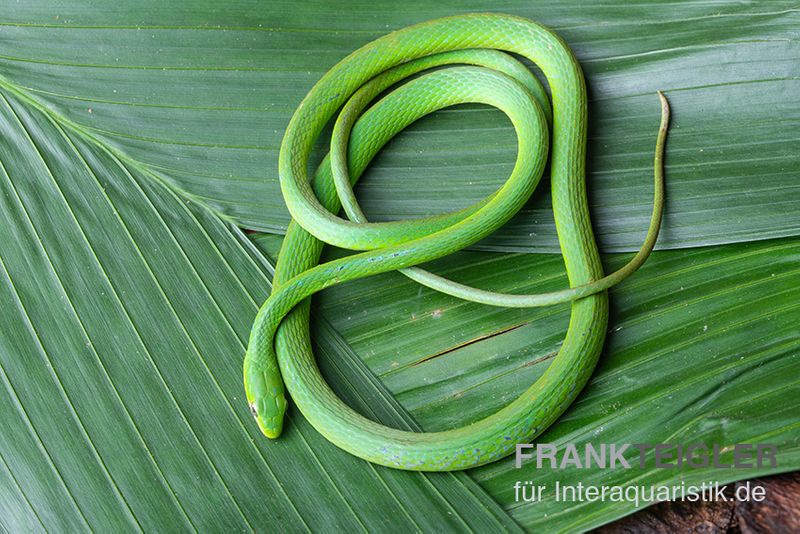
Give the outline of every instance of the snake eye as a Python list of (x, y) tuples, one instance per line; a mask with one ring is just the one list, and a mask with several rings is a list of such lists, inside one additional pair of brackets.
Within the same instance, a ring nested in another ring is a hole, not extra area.
[(255, 418), (258, 418), (258, 414), (256, 409), (256, 405), (254, 401), (253, 403), (249, 404), (250, 410), (252, 414)]

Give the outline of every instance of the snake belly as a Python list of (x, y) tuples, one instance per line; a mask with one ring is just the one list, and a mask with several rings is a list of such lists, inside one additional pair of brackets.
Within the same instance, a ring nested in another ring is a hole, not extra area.
[[(471, 245), (500, 227), (524, 205), (541, 178), (549, 150), (554, 217), (570, 287), (588, 285), (604, 277), (591, 226), (585, 191), (587, 100), (582, 70), (566, 44), (554, 32), (531, 20), (500, 14), (470, 14), (429, 21), (390, 33), (353, 52), (324, 75), (299, 105), (286, 130), (280, 152), (279, 169), (282, 192), (293, 219), (285, 236), (275, 271), (272, 294), (256, 315), (244, 363), (245, 387), (248, 401), (263, 434), (275, 438), (281, 433), (286, 405), (285, 389), (307, 420), (333, 444), (370, 462), (407, 470), (440, 471), (464, 469), (492, 462), (513, 453), (517, 444), (528, 442), (554, 422), (573, 401), (589, 379), (601, 352), (608, 323), (608, 298), (605, 289), (572, 301), (569, 325), (558, 354), (541, 377), (514, 401), (490, 416), (460, 428), (436, 432), (411, 432), (390, 428), (361, 416), (336, 396), (319, 372), (309, 341), (310, 296), (331, 285), (393, 270), (405, 270)], [(417, 220), (373, 223), (348, 210), (354, 221), (338, 217), (341, 207), (330, 156), (324, 160), (311, 181), (308, 171), (310, 153), (325, 124), (367, 83), (382, 76), (388, 87), (405, 73), (450, 62), (463, 65), (434, 71), (408, 82), (368, 109), (347, 132), (349, 139), (334, 157), (340, 166), (344, 149), (346, 179), (352, 185), (378, 150), (408, 124), (432, 111), (464, 102), (480, 102), (500, 108), (509, 117), (517, 132), (518, 155), (510, 178), (496, 193), (461, 211)], [(552, 112), (535, 77), (517, 73), (512, 59), (509, 52), (533, 61), (542, 72), (551, 90)], [(325, 243), (363, 252), (318, 265)]]

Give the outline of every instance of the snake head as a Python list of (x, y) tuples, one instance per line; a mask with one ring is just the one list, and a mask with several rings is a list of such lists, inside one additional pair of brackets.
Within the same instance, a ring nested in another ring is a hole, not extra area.
[(259, 370), (249, 365), (246, 359), (244, 372), (246, 397), (251, 411), (262, 433), (272, 439), (277, 438), (282, 433), (284, 413), (287, 407), (283, 383), (279, 372), (276, 368), (273, 372)]

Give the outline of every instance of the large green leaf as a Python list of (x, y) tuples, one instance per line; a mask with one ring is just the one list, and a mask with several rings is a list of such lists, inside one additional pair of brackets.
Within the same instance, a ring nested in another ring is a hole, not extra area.
[[(597, 469), (537, 470), (532, 466), (517, 471), (511, 458), (471, 472), (527, 529), (588, 529), (637, 509), (632, 503), (566, 503), (553, 501), (554, 483), (599, 485), (700, 483), (708, 480), (726, 482), (765, 473), (800, 469), (800, 330), (800, 239), (783, 239), (759, 243), (655, 253), (635, 276), (611, 290), (612, 320), (604, 355), (589, 385), (573, 406), (538, 442), (558, 444), (666, 443), (719, 445), (727, 451), (722, 460), (730, 462), (736, 443), (769, 443), (779, 445), (778, 469), (657, 469), (651, 456), (646, 469), (617, 470)], [(420, 287), (396, 272), (326, 289), (317, 301), (316, 316), (327, 318), (426, 431), (456, 427), (499, 410), (529, 387), (542, 373), (559, 348), (569, 318), (568, 307), (533, 310), (496, 309), (465, 302)], [(567, 285), (562, 263), (558, 256), (463, 252), (432, 264), (432, 270), (471, 285), (512, 292), (550, 291)], [(533, 504), (516, 504), (513, 487), (517, 480), (548, 485), (547, 500)], [(275, 255), (279, 237), (263, 235), (257, 241), (271, 257)], [(609, 270), (620, 267), (626, 258), (617, 256), (609, 260)]]
[[(255, 308), (267, 295), (270, 266), (233, 224), (280, 233), (288, 219), (277, 188), (276, 158), (282, 132), (294, 107), (323, 72), (359, 45), (405, 24), (466, 11), (496, 10), (528, 16), (554, 27), (572, 46), (584, 66), (590, 91), (590, 195), (596, 226), (604, 251), (637, 249), (649, 217), (651, 152), (659, 115), (654, 90), (667, 90), (675, 113), (668, 151), (668, 207), (660, 248), (785, 238), (760, 243), (658, 253), (634, 279), (613, 290), (612, 330), (598, 372), (581, 398), (541, 440), (559, 443), (703, 440), (709, 443), (760, 441), (781, 443), (780, 471), (799, 468), (797, 296), (798, 216), (798, 12), (792, 2), (601, 4), (536, 2), (472, 3), (304, 2), (254, 6), (247, 2), (170, 4), (159, 2), (0, 2), (0, 185), (0, 300), (0, 356), (4, 431), (0, 436), (0, 526), (7, 530), (145, 528), (284, 529), (514, 529), (488, 492), (527, 529), (590, 528), (631, 512), (631, 505), (514, 504), (512, 486), (515, 480), (621, 483), (743, 478), (757, 472), (640, 470), (617, 472), (514, 471), (506, 461), (471, 472), (483, 489), (465, 475), (421, 476), (373, 467), (337, 451), (294, 413), (285, 438), (271, 444), (256, 433), (241, 398), (240, 358)], [(406, 428), (444, 429), (487, 414), (509, 401), (540, 374), (559, 344), (567, 318), (566, 308), (533, 311), (487, 309), (436, 295), (392, 274), (326, 291), (318, 301), (314, 337), (321, 367), (339, 394), (369, 417)], [(465, 106), (420, 121), (379, 156), (358, 191), (370, 216), (380, 219), (447, 210), (485, 195), (500, 183), (513, 158), (513, 136), (504, 118), (492, 110)], [(564, 287), (560, 261), (550, 255), (500, 255), (472, 252), (437, 262), (436, 270), (477, 285), (519, 292)], [(545, 187), (516, 220), (481, 248), (551, 252), (557, 249)], [(263, 235), (258, 242), (274, 256), (279, 237)], [(608, 257), (609, 269), (625, 258)]]
[[(372, 466), (333, 447), (296, 413), (282, 439), (272, 443), (259, 434), (243, 399), (240, 361), (254, 313), (269, 291), (268, 266), (241, 233), (122, 161), (108, 151), (54, 121), (11, 92), (0, 92), (0, 239), (4, 244), (0, 254), (0, 373), (2, 405), (0, 523), (7, 531), (137, 530), (268, 530), (275, 525), (295, 532), (309, 529), (374, 530), (389, 526), (413, 529), (471, 528), (479, 530), (516, 526), (466, 475), (414, 475)], [(410, 423), (359, 360), (339, 350), (331, 378), (348, 401), (391, 425)]]
[[(463, 2), (411, 0), (398, 7), (396, 2), (276, 2), (256, 7), (247, 2), (196, 1), (181, 9), (151, 0), (127, 4), (107, 1), (88, 4), (14, 3), (2, 11), (0, 75), (53, 109), (245, 227), (281, 232), (288, 220), (277, 185), (276, 160), (282, 132), (296, 104), (323, 73), (352, 50), (387, 31), (430, 18), (469, 11), (496, 10), (530, 17), (553, 27), (575, 51), (585, 71), (590, 93), (590, 200), (599, 237), (605, 251), (637, 249), (647, 226), (651, 193), (651, 162), (659, 111), (655, 90), (666, 90), (676, 112), (669, 143), (668, 210), (660, 246), (671, 248), (797, 235), (800, 231), (800, 196), (795, 174), (798, 167), (800, 51), (797, 38), (800, 16), (793, 0), (743, 4), (739, 2), (616, 3), (586, 6), (584, 2)], [(491, 192), (510, 171), (516, 145), (507, 120), (494, 110), (466, 107), (438, 114), (415, 125), (378, 158), (359, 190), (367, 213), (377, 219), (417, 215), (462, 206)], [(557, 251), (545, 186), (522, 214), (482, 246), (496, 249)]]

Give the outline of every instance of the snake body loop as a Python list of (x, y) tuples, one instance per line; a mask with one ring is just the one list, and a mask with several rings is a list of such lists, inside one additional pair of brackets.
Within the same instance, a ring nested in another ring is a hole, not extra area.
[[(368, 44), (345, 58), (320, 79), (300, 104), (286, 130), (278, 161), (282, 191), (293, 219), (285, 236), (273, 282), (273, 291), (256, 316), (244, 362), (245, 391), (262, 433), (273, 438), (281, 434), (286, 404), (284, 383), (297, 407), (317, 430), (338, 446), (368, 461), (402, 469), (436, 471), (463, 469), (492, 462), (513, 452), (517, 443), (527, 442), (548, 427), (571, 403), (588, 380), (601, 351), (608, 322), (607, 289), (637, 269), (648, 256), (657, 238), (663, 202), (662, 154), (668, 118), (666, 99), (662, 98), (662, 123), (656, 149), (654, 210), (645, 245), (628, 265), (604, 278), (591, 227), (585, 193), (586, 94), (582, 72), (567, 46), (549, 29), (523, 18), (494, 14), (472, 14), (434, 20), (393, 32)], [(561, 349), (544, 374), (516, 400), (494, 414), (464, 427), (440, 432), (416, 433), (385, 427), (356, 413), (336, 396), (320, 374), (310, 348), (308, 297), (331, 285), (397, 269), (420, 283), (462, 298), (497, 306), (538, 306), (571, 301), (571, 320)], [(409, 124), (433, 111), (470, 101), (495, 106), (508, 116), (517, 133), (518, 153), (513, 171), (503, 186), (490, 196), (460, 211), (421, 219), (378, 223), (368, 222), (356, 202), (352, 186), (381, 147)], [(541, 178), (550, 146), (552, 197), (557, 230), (571, 288), (541, 295), (505, 295), (467, 287), (415, 267), (473, 244), (498, 229), (525, 204)], [(341, 107), (333, 132), (331, 150), (310, 181), (307, 169), (312, 148), (322, 129)], [(516, 53), (536, 63), (548, 81), (552, 98), (552, 109), (540, 81), (507, 52)], [(318, 265), (324, 243), (364, 252)], [(395, 89), (368, 108), (376, 97), (401, 80), (432, 68), (453, 64), (461, 65), (430, 71)], [(349, 220), (336, 216), (343, 204)]]

